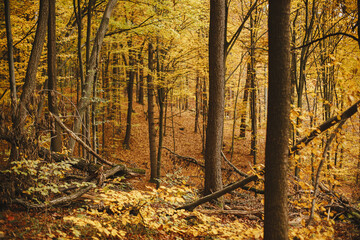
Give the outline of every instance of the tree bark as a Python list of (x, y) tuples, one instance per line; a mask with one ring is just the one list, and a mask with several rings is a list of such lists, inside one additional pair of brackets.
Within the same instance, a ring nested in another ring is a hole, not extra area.
[[(48, 103), (49, 111), (56, 116), (60, 115), (59, 114), (56, 93), (57, 80), (56, 77), (56, 17), (56, 13), (55, 8), (56, 0), (49, 0), (49, 5), (48, 28)], [(62, 151), (61, 128), (57, 122), (54, 123), (54, 129), (51, 130), (51, 148), (50, 146), (51, 151), (60, 152)]]
[(8, 56), (9, 75), (10, 83), (10, 87), (11, 103), (11, 107), (13, 122), (16, 111), (17, 97), (16, 92), (15, 71), (14, 65), (13, 48), (13, 42), (11, 26), (10, 13), (9, 0), (4, 0), (5, 16), (6, 28), (7, 44), (8, 52), (7, 50)]
[(157, 170), (156, 155), (156, 135), (154, 117), (154, 85), (153, 81), (154, 65), (154, 51), (153, 47), (151, 43), (149, 43), (148, 48), (148, 67), (150, 72), (149, 73), (147, 77), (147, 81), (148, 107), (148, 120), (149, 140), (150, 162), (150, 170), (151, 168), (150, 177), (150, 181), (155, 182), (157, 178), (157, 173), (156, 168)]
[(250, 153), (253, 157), (253, 164), (256, 165), (257, 163), (257, 113), (256, 115), (257, 109), (257, 93), (256, 95), (257, 89), (256, 85), (255, 58), (255, 32), (254, 28), (255, 22), (253, 17), (251, 14), (250, 21), (250, 66), (251, 92), (250, 96), (251, 128), (251, 148)]
[(226, 0), (215, 0), (210, 2), (210, 19), (209, 42), (209, 105), (207, 126), (206, 133), (205, 162), (205, 195), (210, 194), (219, 190), (223, 187), (221, 171), (221, 157), (224, 116), (224, 99), (225, 65), (225, 34), (226, 4)]
[(128, 78), (127, 87), (128, 103), (127, 116), (126, 131), (124, 140), (123, 145), (125, 149), (129, 149), (130, 147), (131, 127), (132, 123), (131, 122), (132, 118), (133, 104), (133, 89), (135, 73), (133, 68), (135, 64), (134, 59), (134, 54), (132, 48), (131, 50), (132, 44), (131, 39), (128, 43), (128, 47), (130, 48), (129, 53), (129, 63), (128, 68), (129, 66), (128, 74), (129, 80)]
[(274, 239), (278, 240), (283, 239), (288, 239), (288, 222), (287, 199), (287, 180), (288, 158), (289, 128), (290, 124), (289, 120), (290, 112), (290, 89), (291, 85), (290, 72), (290, 24), (289, 20), (290, 12), (290, 0), (269, 0), (269, 17), (268, 21), (269, 33), (269, 86), (268, 105), (267, 128), (265, 156), (265, 207), (264, 240)]
[(250, 63), (248, 63), (247, 66), (247, 75), (244, 89), (244, 93), (242, 103), (243, 101), (243, 106), (244, 110), (242, 112), (241, 117), (240, 132), (240, 136), (241, 138), (245, 138), (246, 136), (246, 118), (248, 101), (249, 91), (251, 80), (251, 76)]

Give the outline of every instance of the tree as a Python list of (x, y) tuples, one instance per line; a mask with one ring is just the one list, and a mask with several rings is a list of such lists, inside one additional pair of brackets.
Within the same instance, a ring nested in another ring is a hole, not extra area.
[[(81, 118), (85, 112), (90, 103), (90, 97), (92, 92), (95, 76), (97, 62), (102, 45), (109, 22), (110, 17), (111, 13), (117, 2), (117, 0), (109, 0), (109, 1), (104, 12), (103, 17), (97, 32), (94, 42), (91, 54), (89, 61), (89, 65), (88, 67), (81, 98), (77, 105), (78, 114), (78, 118), (75, 118), (73, 128), (73, 133), (79, 133), (80, 127), (82, 122)], [(73, 152), (75, 144), (75, 140), (70, 138), (69, 144), (69, 148), (70, 152)]]
[(129, 53), (128, 68), (129, 68), (127, 72), (128, 78), (127, 85), (128, 105), (127, 113), (126, 132), (125, 137), (123, 143), (123, 145), (125, 149), (129, 149), (130, 147), (131, 125), (132, 127), (131, 119), (132, 121), (133, 101), (133, 89), (135, 74), (134, 70), (135, 60), (134, 51), (132, 48), (132, 40), (128, 40)]
[(22, 93), (20, 97), (20, 100), (16, 108), (16, 112), (13, 123), (14, 137), (12, 141), (11, 153), (10, 160), (16, 160), (19, 156), (19, 149), (20, 141), (24, 138), (26, 129), (25, 128), (26, 119), (28, 115), (27, 106), (30, 101), (36, 86), (36, 76), (45, 40), (47, 26), (49, 2), (46, 0), (40, 0), (39, 18), (38, 23), (29, 61), (27, 67)]
[[(59, 113), (57, 105), (56, 88), (57, 83), (56, 76), (56, 29), (55, 18), (56, 20), (55, 4), (56, 0), (49, 0), (49, 5), (48, 28), (48, 101), (49, 111), (57, 117)], [(51, 132), (51, 150), (57, 152), (61, 152), (62, 148), (61, 129), (58, 123), (54, 122), (55, 127)]]
[(154, 61), (154, 50), (151, 42), (148, 45), (148, 63), (149, 73), (147, 77), (147, 81), (148, 107), (148, 117), (147, 115), (148, 120), (149, 140), (150, 162), (150, 181), (155, 182), (157, 178), (157, 174), (156, 143), (156, 135), (154, 117), (154, 85), (153, 81)]
[(265, 211), (264, 234), (264, 239), (288, 239), (287, 189), (287, 179), (288, 157), (290, 102), (290, 89), (291, 85), (290, 72), (290, 27), (289, 23), (290, 7), (290, 0), (271, 0), (269, 3), (269, 16), (268, 20), (269, 36), (269, 83), (268, 106), (267, 127), (265, 157)]
[(17, 99), (16, 92), (15, 71), (14, 63), (13, 48), (13, 41), (11, 28), (10, 13), (9, 0), (4, 0), (5, 14), (6, 30), (8, 54), (9, 75), (10, 83), (11, 99), (11, 103), (12, 117), (14, 122), (14, 115), (15, 117)]
[(215, 0), (210, 2), (210, 18), (209, 41), (209, 105), (207, 126), (206, 133), (205, 160), (205, 194), (209, 194), (222, 188), (221, 162), (222, 140), (223, 134), (224, 112), (225, 63), (225, 40), (226, 0)]

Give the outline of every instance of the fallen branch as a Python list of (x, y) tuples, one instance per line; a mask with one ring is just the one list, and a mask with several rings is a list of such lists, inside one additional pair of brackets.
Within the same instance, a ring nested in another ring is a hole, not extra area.
[(304, 147), (316, 137), (328, 129), (341, 121), (343, 121), (349, 118), (355, 114), (358, 110), (358, 105), (360, 104), (360, 100), (346, 110), (341, 114), (333, 117), (329, 119), (320, 125), (318, 127), (305, 137), (298, 141), (295, 146), (293, 146), (290, 150), (290, 154), (294, 154), (296, 153)]
[(183, 209), (191, 211), (196, 207), (202, 204), (218, 198), (224, 195), (225, 194), (230, 192), (238, 188), (243, 187), (247, 184), (251, 182), (255, 181), (259, 179), (257, 175), (253, 175), (240, 181), (234, 183), (218, 191), (201, 198), (196, 201), (178, 208), (176, 210)]
[(235, 216), (246, 216), (250, 218), (262, 219), (261, 218), (261, 214), (262, 216), (263, 212), (262, 210), (244, 211), (246, 210), (214, 210), (204, 209), (200, 209), (199, 212), (206, 214), (227, 214)]
[(241, 171), (228, 160), (223, 152), (221, 150), (221, 154), (223, 158), (225, 161), (226, 163), (227, 161), (228, 165), (230, 165), (234, 170), (236, 172), (241, 176), (246, 177), (244, 178), (249, 177), (249, 175)]
[(180, 155), (174, 152), (168, 148), (163, 146), (161, 147), (167, 150), (173, 155), (179, 159), (186, 161), (192, 164), (194, 164), (203, 168), (205, 168), (205, 165), (201, 163), (197, 160), (191, 157), (183, 156)]
[(75, 140), (80, 144), (90, 153), (99, 160), (103, 163), (108, 165), (110, 166), (114, 166), (115, 164), (108, 161), (104, 159), (99, 155), (89, 146), (76, 135), (75, 133), (65, 126), (65, 124), (61, 121), (59, 117), (56, 116), (50, 112), (50, 114), (55, 120), (69, 135), (69, 136)]
[(43, 208), (50, 207), (63, 204), (68, 203), (80, 197), (85, 193), (94, 188), (94, 185), (93, 184), (86, 187), (79, 190), (80, 191), (75, 192), (72, 194), (62, 197), (52, 200), (47, 203), (37, 204), (30, 203), (21, 199), (15, 199), (14, 202), (22, 205), (28, 208)]

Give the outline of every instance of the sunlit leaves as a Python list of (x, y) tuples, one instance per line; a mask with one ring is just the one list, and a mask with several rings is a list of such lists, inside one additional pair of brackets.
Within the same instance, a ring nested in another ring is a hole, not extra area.
[[(223, 222), (220, 218), (203, 214), (197, 211), (190, 212), (183, 210), (174, 210), (174, 207), (186, 201), (183, 197), (189, 194), (193, 194), (193, 190), (184, 186), (167, 188), (163, 187), (157, 190), (153, 189), (149, 191), (141, 191), (121, 192), (110, 190), (101, 193), (99, 198), (94, 202), (105, 207), (104, 210), (89, 209), (84, 216), (83, 214), (77, 216), (77, 211), (74, 212), (73, 216), (64, 217), (65, 221), (72, 222), (74, 231), (68, 235), (76, 237), (87, 233), (83, 232), (86, 227), (91, 227), (99, 237), (106, 237), (116, 232), (123, 237), (126, 237), (126, 229), (134, 225), (141, 225), (149, 231), (154, 230), (167, 235), (177, 234), (196, 237), (200, 236), (203, 237), (207, 236), (226, 239), (230, 237), (232, 239), (252, 238), (256, 239), (262, 237), (262, 230), (260, 226), (256, 225), (250, 228), (236, 220), (235, 221)], [(102, 220), (100, 223), (99, 218)]]

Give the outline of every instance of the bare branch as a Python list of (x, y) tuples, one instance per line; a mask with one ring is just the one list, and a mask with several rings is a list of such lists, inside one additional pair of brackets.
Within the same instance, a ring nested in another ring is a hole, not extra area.
[(330, 37), (337, 36), (342, 35), (340, 36), (345, 36), (351, 38), (356, 41), (358, 42), (359, 40), (358, 38), (350, 34), (341, 32), (336, 32), (338, 33), (334, 33), (328, 34), (320, 38), (314, 40), (308, 43), (301, 46), (292, 48), (292, 50), (299, 49), (309, 46), (315, 43), (323, 40)]
[(60, 120), (61, 119), (50, 112), (50, 114), (55, 120), (69, 135), (72, 138), (82, 145), (85, 149), (98, 159), (103, 163), (107, 164), (108, 165), (113, 166), (116, 165), (104, 159), (99, 155), (89, 146), (76, 135), (75, 133), (65, 126), (65, 124)]

